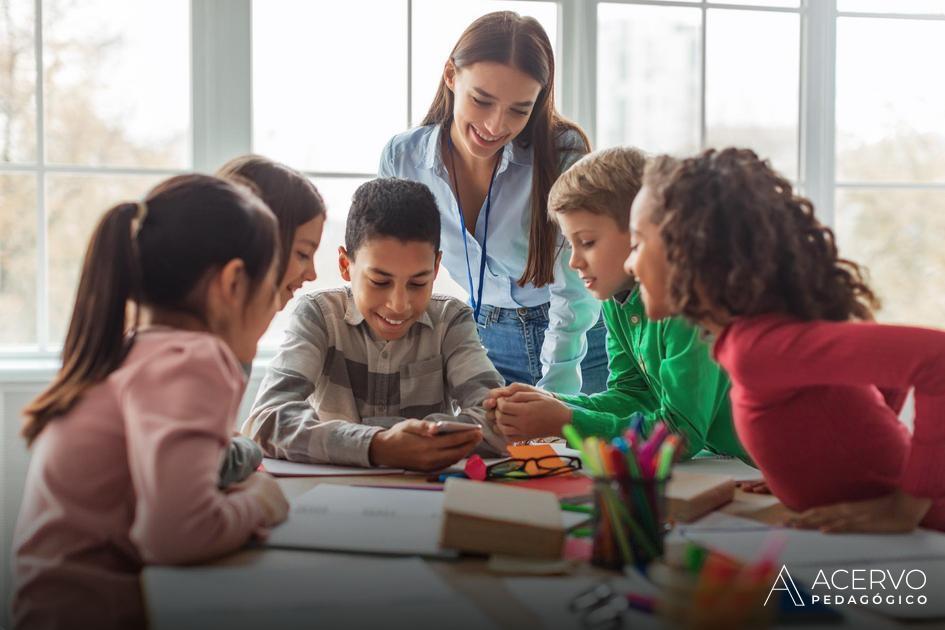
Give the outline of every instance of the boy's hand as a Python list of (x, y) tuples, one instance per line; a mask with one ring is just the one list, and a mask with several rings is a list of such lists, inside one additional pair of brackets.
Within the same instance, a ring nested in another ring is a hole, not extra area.
[(520, 392), (530, 392), (545, 395), (553, 398), (553, 394), (542, 389), (530, 385), (519, 383), (513, 383), (503, 387), (490, 390), (488, 397), (486, 401), (490, 401), (494, 404), (496, 400), (501, 397), (507, 397)]
[(522, 441), (535, 438), (561, 435), (562, 427), (572, 421), (571, 409), (546, 392), (520, 391), (508, 396), (503, 396), (496, 399), (494, 415), (497, 428), (510, 441)]
[(482, 439), (481, 427), (473, 430), (437, 435), (432, 434), (433, 423), (409, 418), (400, 422), (388, 429), (377, 433), (373, 436), (369, 448), (369, 458), (373, 465), (421, 471), (434, 471), (450, 466), (469, 454)]
[(490, 390), (488, 396), (483, 402), (483, 406), (486, 411), (486, 419), (494, 425), (497, 421), (497, 414), (496, 414), (498, 399), (506, 397), (510, 397), (517, 393), (526, 392), (540, 394), (554, 399), (553, 394), (542, 389), (533, 386), (520, 383), (512, 383), (510, 385)]
[(820, 530), (824, 532), (865, 532), (888, 533), (910, 532), (916, 528), (924, 517), (931, 505), (931, 499), (914, 497), (898, 491), (877, 499), (840, 503), (810, 509), (788, 520), (787, 524), (795, 527)]

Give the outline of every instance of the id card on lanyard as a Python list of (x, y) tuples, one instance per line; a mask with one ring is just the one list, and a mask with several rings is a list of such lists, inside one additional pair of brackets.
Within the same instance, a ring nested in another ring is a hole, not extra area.
[(460, 230), (463, 241), (466, 263), (470, 300), (470, 305), (474, 311), (474, 318), (477, 323), (481, 311), (485, 269), (487, 256), (488, 227), (491, 208), (491, 196), (501, 158), (497, 160), (492, 173), (487, 194), (485, 209), (484, 230), (480, 263), (478, 291), (475, 290), (469, 260), (467, 234), (464, 217), (461, 205), (459, 188), (455, 165), (453, 158), (453, 144), (451, 138), (448, 134), (447, 139), (450, 155), (452, 181), (456, 198)]

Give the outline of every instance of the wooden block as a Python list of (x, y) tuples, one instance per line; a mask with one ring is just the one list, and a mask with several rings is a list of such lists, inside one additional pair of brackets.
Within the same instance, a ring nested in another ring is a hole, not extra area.
[(502, 484), (472, 481), (459, 478), (449, 478), (445, 484), (444, 515), (440, 541), (441, 546), (468, 552), (544, 558), (560, 558), (565, 538), (565, 530), (557, 498), (550, 492), (517, 488)]
[(667, 507), (670, 518), (680, 522), (691, 522), (710, 512), (719, 508), (733, 500), (735, 492), (735, 480), (729, 476), (704, 473), (693, 473), (675, 468), (667, 488)]

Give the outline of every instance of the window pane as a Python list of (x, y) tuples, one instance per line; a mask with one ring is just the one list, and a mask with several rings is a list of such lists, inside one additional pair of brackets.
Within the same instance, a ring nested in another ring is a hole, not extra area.
[(434, 0), (413, 0), (412, 88), (412, 125), (419, 124), (427, 112), (438, 87), (446, 60), (464, 30), (477, 18), (490, 12), (502, 10), (514, 11), (521, 15), (534, 17), (543, 27), (556, 50), (557, 16), (557, 6), (555, 2), (484, 0), (452, 1)]
[(932, 14), (945, 14), (945, 0), (897, 0), (893, 3), (888, 0), (838, 0), (837, 7), (838, 11), (845, 12), (899, 13)]
[(0, 90), (0, 162), (36, 162), (36, 75), (34, 9), (33, 0), (0, 0)]
[(652, 152), (686, 154), (698, 151), (700, 144), (701, 11), (697, 9), (609, 4), (603, 3), (598, 8), (597, 146), (604, 147), (625, 144), (633, 145)]
[[(345, 225), (353, 194), (358, 187), (368, 180), (353, 178), (312, 178), (313, 182), (323, 197), (327, 207), (327, 217), (321, 241), (315, 257), (315, 264), (317, 279), (304, 285), (299, 294), (315, 290), (343, 286), (347, 283), (341, 279), (338, 263), (338, 247), (344, 244)], [(293, 299), (283, 310), (277, 313), (266, 333), (260, 341), (260, 347), (272, 349), (279, 346), (297, 300)], [(445, 269), (441, 267), (438, 277), (434, 284), (434, 292), (454, 295), (465, 301), (468, 296), (450, 278)]]
[(710, 4), (729, 4), (766, 7), (785, 7), (792, 8), (800, 6), (800, 0), (708, 0)]
[(836, 111), (837, 145), (836, 167), (838, 180), (871, 182), (884, 181), (923, 182), (945, 181), (945, 81), (934, 78), (942, 76), (941, 59), (945, 57), (945, 21), (927, 21), (867, 18), (839, 18), (837, 29), (837, 102)]
[(108, 0), (89, 0), (79, 3), (55, 0), (44, 3), (44, 87), (47, 161), (60, 164), (190, 168), (190, 3), (186, 0), (168, 0), (160, 2), (112, 2)]
[(881, 321), (927, 325), (941, 328), (945, 319), (945, 267), (945, 251), (941, 243), (941, 235), (945, 233), (945, 192), (929, 190), (898, 190), (840, 189), (837, 196), (836, 229), (839, 249), (842, 255), (868, 267), (872, 285), (883, 302), (883, 308), (877, 315)]
[(0, 347), (14, 345), (33, 344), (37, 343), (36, 314), (36, 221), (36, 177), (31, 174), (0, 174)]
[(313, 2), (306, 0), (266, 0), (253, 2), (253, 150), (300, 169), (312, 171), (375, 173), (382, 148), (391, 136), (407, 127), (406, 94), (406, 1), (362, 0), (337, 3)]
[(144, 197), (148, 190), (164, 178), (155, 176), (124, 176), (111, 175), (47, 175), (48, 276), (49, 336), (52, 345), (63, 341), (74, 304), (76, 287), (90, 237), (101, 216), (111, 207), (121, 202), (138, 200)]
[(797, 178), (800, 37), (799, 15), (786, 13), (710, 10), (707, 17), (706, 122), (706, 145), (720, 147), (733, 145), (751, 148), (762, 157), (771, 159), (773, 165), (789, 178)]

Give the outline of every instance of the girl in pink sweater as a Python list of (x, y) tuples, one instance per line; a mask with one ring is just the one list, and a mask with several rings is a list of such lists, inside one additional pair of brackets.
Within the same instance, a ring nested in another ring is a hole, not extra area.
[[(121, 204), (107, 211), (96, 228), (83, 265), (73, 314), (63, 349), (62, 368), (50, 387), (25, 409), (24, 437), (34, 449), (14, 538), (16, 580), (13, 613), (17, 628), (142, 628), (146, 622), (138, 577), (144, 563), (187, 563), (203, 561), (239, 548), (254, 534), (285, 519), (287, 501), (272, 478), (258, 473), (223, 492), (218, 489), (218, 472), (245, 383), (242, 365), (250, 362), (277, 306), (274, 262), (279, 252), (275, 218), (261, 200), (217, 178), (190, 174), (171, 178), (151, 191), (144, 202)], [(135, 304), (131, 333), (126, 335), (126, 305)]]
[[(733, 417), (738, 435), (778, 499), (798, 514), (790, 523), (830, 531), (887, 532), (909, 531), (920, 525), (945, 531), (945, 331), (872, 323), (872, 310), (878, 304), (856, 263), (839, 258), (831, 230), (818, 222), (810, 201), (795, 194), (790, 183), (749, 150), (728, 149), (718, 152), (710, 150), (690, 159), (657, 158), (647, 167), (642, 190), (633, 202), (631, 213), (632, 252), (626, 266), (639, 280), (648, 318), (657, 319), (680, 313), (702, 326), (714, 339), (714, 356), (731, 377)], [(908, 388), (915, 389), (916, 415), (913, 435), (897, 418)]]

